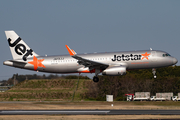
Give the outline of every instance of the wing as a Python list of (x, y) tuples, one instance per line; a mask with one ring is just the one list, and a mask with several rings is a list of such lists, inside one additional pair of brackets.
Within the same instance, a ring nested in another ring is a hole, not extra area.
[(78, 60), (78, 64), (83, 65), (86, 67), (89, 67), (90, 70), (97, 69), (103, 70), (107, 68), (108, 67), (110, 66), (107, 64), (103, 64), (105, 63), (98, 62), (83, 58), (77, 55), (77, 53), (73, 50), (69, 48), (70, 47), (66, 45), (66, 47), (70, 55), (74, 58)]

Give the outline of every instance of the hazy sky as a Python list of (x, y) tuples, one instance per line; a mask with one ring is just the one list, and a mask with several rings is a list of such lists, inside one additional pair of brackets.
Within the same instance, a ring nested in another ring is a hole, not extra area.
[(55, 55), (68, 54), (65, 45), (68, 45), (78, 53), (104, 52), (138, 50), (146, 50), (150, 48), (157, 50), (163, 50), (180, 60), (180, 54), (179, 56), (180, 46), (180, 1), (178, 0), (138, 0), (86, 0), (75, 0), (77, 1), (69, 0), (0, 0), (0, 38), (1, 42), (0, 47), (0, 72), (0, 80), (7, 79), (16, 73), (21, 74), (45, 74), (6, 66), (3, 65), (3, 61), (12, 59), (12, 57), (4, 31), (7, 30), (14, 30), (38, 55)]

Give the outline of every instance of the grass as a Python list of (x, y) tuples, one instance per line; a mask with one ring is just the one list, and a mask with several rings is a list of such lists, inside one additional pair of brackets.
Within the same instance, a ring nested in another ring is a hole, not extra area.
[(65, 105), (93, 105), (91, 106), (100, 105), (105, 105), (114, 104), (116, 106), (120, 106), (118, 105), (123, 106), (167, 106), (167, 107), (169, 106), (174, 107), (172, 106), (176, 107), (180, 107), (180, 102), (167, 101), (159, 102), (144, 101), (144, 102), (137, 101), (135, 102), (119, 101), (110, 102), (102, 101), (82, 101), (66, 102), (60, 102), (56, 101), (58, 102), (48, 101), (50, 102), (37, 102), (33, 104), (50, 104)]
[[(80, 103), (83, 104), (90, 104), (92, 102), (91, 101), (95, 103), (93, 104), (102, 104), (100, 103), (106, 104), (106, 102), (104, 101), (97, 101), (89, 99), (82, 99), (81, 94), (85, 93), (88, 89), (88, 86), (91, 81), (92, 83), (92, 80), (82, 79), (79, 80), (77, 91), (76, 88), (78, 80), (79, 79), (73, 79), (67, 80), (63, 79), (51, 80), (44, 79), (40, 80), (27, 80), (18, 84), (11, 89), (6, 92), (2, 93), (0, 93), (0, 101), (37, 101), (41, 100), (48, 101), (61, 101), (68, 102), (68, 105), (72, 98), (74, 93), (74, 98), (73, 101), (75, 101), (74, 104), (79, 104), (79, 101), (85, 101)], [(114, 104), (129, 105), (142, 105), (140, 106), (147, 105), (167, 106), (180, 106), (180, 100), (179, 102), (167, 101), (156, 101), (158, 102), (152, 101), (141, 101), (143, 102), (137, 101), (130, 102), (122, 101), (115, 101)], [(74, 92), (74, 90), (75, 91), (75, 95)]]
[(41, 80), (26, 80), (18, 84), (9, 90), (3, 93), (0, 93), (0, 99), (1, 101), (6, 100), (13, 101), (18, 100), (22, 101), (27, 100), (37, 100), (42, 99), (46, 101), (47, 100), (51, 101), (55, 100), (64, 101), (71, 101), (73, 95), (75, 90), (74, 101), (79, 101), (81, 100), (81, 96), (79, 96), (87, 90), (87, 88), (83, 84), (92, 80), (82, 79), (80, 79), (79, 82), (77, 90), (76, 89), (78, 79), (68, 79), (70, 80), (64, 79), (55, 79), (51, 80), (43, 79)]

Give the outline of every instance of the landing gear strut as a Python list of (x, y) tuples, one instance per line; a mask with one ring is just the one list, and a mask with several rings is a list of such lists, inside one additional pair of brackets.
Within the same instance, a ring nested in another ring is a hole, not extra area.
[(155, 79), (156, 77), (156, 69), (154, 68), (153, 67), (152, 72), (154, 76)]
[(94, 76), (93, 79), (94, 82), (98, 82), (99, 80), (100, 79), (96, 76)]
[(95, 69), (95, 76), (93, 77), (93, 81), (96, 82), (100, 81), (99, 80), (99, 78), (97, 77), (100, 72), (100, 70), (99, 69)]

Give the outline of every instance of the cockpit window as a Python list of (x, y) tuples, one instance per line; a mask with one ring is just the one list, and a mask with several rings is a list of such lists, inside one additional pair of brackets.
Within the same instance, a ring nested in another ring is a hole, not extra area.
[(164, 57), (171, 56), (170, 54), (166, 53), (166, 54), (161, 55)]

